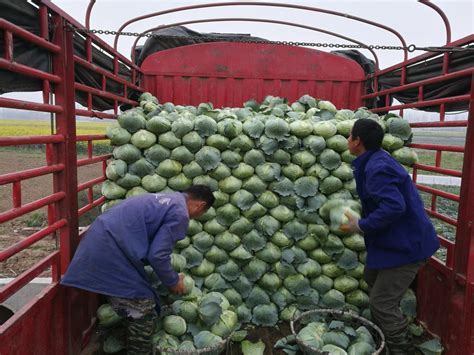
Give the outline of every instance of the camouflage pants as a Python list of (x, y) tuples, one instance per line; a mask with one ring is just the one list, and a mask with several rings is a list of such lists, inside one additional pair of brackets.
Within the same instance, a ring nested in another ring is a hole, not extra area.
[(154, 319), (156, 318), (157, 314), (155, 310), (155, 301), (152, 299), (131, 299), (112, 297), (108, 297), (108, 301), (115, 311), (122, 317), (127, 319), (127, 354), (132, 355), (147, 355), (152, 354), (152, 339), (154, 324)]

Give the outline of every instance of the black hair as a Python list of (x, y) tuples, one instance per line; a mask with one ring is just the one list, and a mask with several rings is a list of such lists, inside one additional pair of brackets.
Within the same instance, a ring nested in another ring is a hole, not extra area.
[(361, 140), (366, 150), (375, 150), (381, 148), (382, 142), (384, 135), (384, 131), (378, 122), (372, 119), (357, 119), (354, 124), (351, 133), (352, 139), (358, 138)]
[(206, 202), (206, 207), (209, 208), (214, 204), (215, 198), (211, 190), (208, 186), (202, 185), (194, 185), (183, 191), (191, 198), (197, 200)]

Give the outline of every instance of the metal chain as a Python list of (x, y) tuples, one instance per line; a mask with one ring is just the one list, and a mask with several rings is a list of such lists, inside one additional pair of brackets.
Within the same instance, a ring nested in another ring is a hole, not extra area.
[(117, 35), (135, 37), (160, 38), (162, 39), (191, 40), (198, 42), (205, 42), (222, 40), (228, 42), (260, 44), (269, 44), (295, 46), (297, 46), (331, 48), (365, 49), (384, 50), (402, 50), (406, 49), (409, 52), (413, 52), (417, 50), (432, 52), (449, 52), (474, 51), (474, 46), (464, 47), (445, 46), (443, 47), (435, 46), (419, 47), (413, 44), (406, 47), (401, 46), (379, 45), (342, 44), (310, 42), (284, 41), (278, 41), (251, 39), (247, 40), (243, 39), (235, 39), (224, 36), (189, 36), (161, 35), (150, 33), (143, 34), (136, 32), (130, 32), (95, 29), (80, 29), (70, 25), (65, 28), (69, 31), (80, 33), (89, 33), (103, 35)]

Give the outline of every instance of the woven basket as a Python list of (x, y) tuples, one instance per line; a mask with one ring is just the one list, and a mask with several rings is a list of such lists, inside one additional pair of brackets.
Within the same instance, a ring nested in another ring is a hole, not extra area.
[(154, 347), (153, 354), (170, 355), (221, 355), (225, 350), (227, 355), (230, 344), (231, 337), (229, 336), (220, 342), (215, 345), (211, 347), (204, 348), (190, 351), (181, 350), (167, 349), (163, 349), (158, 346)]
[(325, 321), (328, 325), (331, 321), (336, 320), (343, 321), (354, 328), (364, 325), (372, 335), (376, 345), (376, 350), (371, 355), (377, 355), (383, 352), (385, 345), (385, 338), (380, 328), (370, 321), (349, 311), (329, 309), (318, 309), (309, 311), (303, 313), (290, 322), (291, 331), (296, 337), (299, 348), (307, 355), (330, 355), (329, 352), (324, 352), (308, 345), (299, 339), (297, 335), (302, 328), (311, 321)]

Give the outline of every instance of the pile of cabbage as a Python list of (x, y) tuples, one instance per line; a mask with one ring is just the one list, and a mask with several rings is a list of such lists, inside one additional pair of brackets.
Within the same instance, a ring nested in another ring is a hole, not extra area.
[[(289, 320), (300, 312), (318, 307), (333, 308), (349, 308), (369, 318), (367, 285), (363, 279), (363, 271), (366, 254), (363, 237), (358, 234), (346, 235), (338, 229), (348, 213), (357, 214), (361, 212), (350, 163), (355, 157), (350, 154), (347, 142), (352, 126), (357, 119), (368, 118), (377, 121), (384, 129), (383, 148), (404, 165), (410, 166), (417, 160), (416, 153), (405, 145), (411, 141), (412, 133), (407, 121), (392, 113), (379, 116), (362, 107), (354, 111), (345, 109), (339, 110), (330, 102), (305, 95), (290, 105), (284, 98), (267, 96), (261, 104), (249, 100), (240, 108), (214, 109), (211, 103), (203, 103), (196, 107), (160, 103), (150, 93), (140, 96), (140, 106), (120, 114), (117, 125), (108, 128), (107, 134), (114, 148), (112, 160), (108, 162), (106, 173), (108, 180), (103, 183), (102, 192), (108, 201), (102, 206), (104, 211), (126, 198), (149, 192), (181, 191), (194, 184), (205, 184), (213, 190), (216, 200), (214, 206), (198, 220), (191, 220), (186, 238), (177, 243), (173, 256), (174, 268), (193, 277), (197, 287), (202, 293), (214, 292), (223, 293), (240, 324), (252, 323), (256, 325), (273, 326), (280, 320)], [(165, 299), (167, 291), (156, 286)]]
[[(201, 290), (196, 287), (192, 278), (187, 275), (184, 277), (185, 291), (184, 295), (173, 295), (166, 291), (168, 306), (162, 307), (160, 315), (155, 322), (152, 343), (160, 349), (170, 349), (182, 351), (191, 351), (213, 347), (233, 335), (233, 339), (242, 340), (246, 333), (236, 331), (240, 326), (236, 312), (224, 295), (218, 292), (210, 292), (203, 294)], [(110, 304), (102, 304), (97, 311), (97, 315), (101, 328), (109, 330), (102, 346), (105, 353), (115, 353), (125, 348), (124, 335), (124, 321), (113, 309)], [(146, 270), (154, 287), (158, 289), (165, 290), (159, 283), (152, 271), (151, 267), (147, 266)]]
[(378, 349), (371, 333), (366, 327), (362, 325), (355, 329), (342, 321), (336, 320), (332, 320), (329, 324), (324, 321), (319, 321), (311, 322), (301, 329), (297, 335), (298, 340), (312, 349), (323, 351), (335, 355), (368, 355), (372, 354)]

